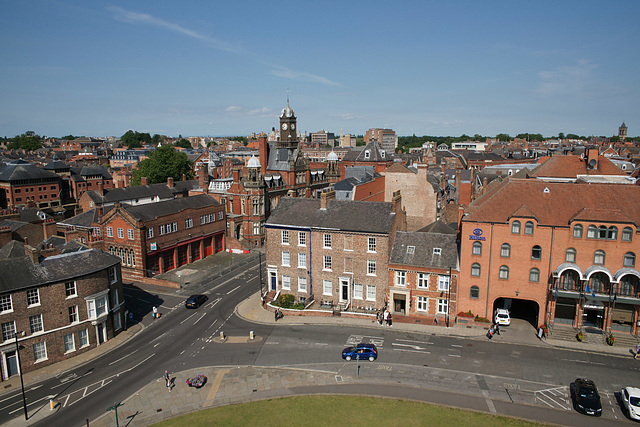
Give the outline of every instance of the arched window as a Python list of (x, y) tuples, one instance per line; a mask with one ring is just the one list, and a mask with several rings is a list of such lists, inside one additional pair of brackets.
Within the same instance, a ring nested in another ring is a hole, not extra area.
[(576, 238), (582, 238), (583, 232), (583, 226), (579, 224), (576, 224), (573, 229), (573, 237)]
[(534, 224), (532, 221), (528, 221), (525, 223), (524, 234), (530, 235), (533, 235), (534, 228)]
[(482, 253), (482, 243), (477, 241), (473, 243), (472, 248), (472, 254), (475, 255), (481, 255)]
[(622, 277), (620, 281), (620, 295), (630, 295), (635, 296), (637, 291), (639, 288), (639, 279), (633, 275), (629, 274)]
[(629, 252), (625, 254), (624, 259), (624, 267), (635, 267), (635, 260), (636, 258), (634, 253), (633, 252)]
[(598, 228), (594, 225), (589, 225), (587, 229), (587, 238), (591, 238), (592, 239), (598, 238)]
[(481, 271), (481, 267), (479, 263), (473, 263), (471, 267), (471, 276), (477, 277), (480, 276)]
[(503, 257), (510, 257), (510, 245), (507, 243), (503, 243), (501, 246), (501, 251), (500, 256)]
[(575, 249), (573, 248), (569, 248), (566, 250), (565, 261), (566, 262), (575, 263), (576, 261), (576, 255), (577, 253)]
[(594, 256), (594, 264), (599, 265), (604, 265), (605, 261), (605, 252), (602, 250), (596, 250)]
[(531, 252), (531, 258), (535, 260), (540, 260), (541, 258), (542, 253), (541, 248), (539, 245), (534, 245)]
[(617, 240), (617, 235), (618, 229), (616, 228), (618, 227), (612, 226), (608, 228), (607, 239), (613, 240)]
[(632, 239), (633, 231), (631, 227), (625, 227), (622, 232), (622, 235), (621, 240), (624, 241), (631, 241)]
[(572, 270), (567, 270), (562, 274), (561, 281), (561, 289), (566, 290), (572, 290), (577, 289), (578, 284), (580, 280), (577, 272)]
[(499, 278), (502, 279), (508, 279), (509, 277), (509, 268), (506, 266), (504, 265), (500, 267), (499, 274)]
[(479, 297), (479, 287), (477, 286), (472, 286), (470, 289), (470, 298), (473, 299), (478, 299)]
[(521, 226), (521, 222), (516, 220), (512, 222), (512, 234), (520, 234), (520, 230)]
[(535, 268), (530, 269), (529, 280), (531, 282), (539, 282), (540, 273), (539, 269)]

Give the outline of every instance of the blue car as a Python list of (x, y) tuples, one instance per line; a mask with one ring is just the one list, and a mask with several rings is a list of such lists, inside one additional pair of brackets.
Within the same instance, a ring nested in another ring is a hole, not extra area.
[(375, 345), (366, 343), (361, 343), (354, 346), (349, 347), (345, 348), (342, 352), (342, 358), (348, 361), (353, 359), (362, 360), (369, 359), (367, 360), (373, 361), (377, 359), (377, 349)]

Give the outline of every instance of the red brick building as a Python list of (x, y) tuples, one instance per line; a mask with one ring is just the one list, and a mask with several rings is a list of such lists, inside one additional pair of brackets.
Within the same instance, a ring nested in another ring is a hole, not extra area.
[(606, 330), (619, 330), (637, 333), (640, 316), (640, 274), (636, 265), (636, 255), (640, 250), (640, 209), (640, 186), (628, 184), (598, 184), (550, 182), (539, 179), (518, 179), (510, 178), (470, 204), (461, 223), (461, 268), (458, 301), (459, 309), (490, 318), (497, 307), (511, 308), (513, 317), (525, 318), (533, 324), (570, 324), (576, 327), (591, 326)]
[(117, 335), (125, 327), (124, 304), (119, 259), (103, 252), (86, 248), (76, 243), (69, 243), (60, 251), (50, 252), (46, 258), (34, 248), (17, 241), (12, 241), (0, 249), (0, 306), (1, 341), (0, 345), (2, 378), (6, 379), (19, 373), (16, 349), (16, 332), (25, 331), (23, 335), (17, 334), (17, 342), (20, 347), (21, 372), (28, 372), (76, 356), (96, 347)]
[(61, 205), (61, 177), (54, 173), (38, 167), (21, 159), (8, 163), (5, 167), (0, 168), (0, 208), (6, 209), (7, 208), (33, 206), (42, 209), (46, 209)]

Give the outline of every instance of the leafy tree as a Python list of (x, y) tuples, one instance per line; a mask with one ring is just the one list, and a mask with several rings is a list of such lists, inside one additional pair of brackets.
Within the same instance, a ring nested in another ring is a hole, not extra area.
[(60, 139), (65, 140), (75, 140), (76, 138), (75, 136), (71, 135), (66, 135), (68, 136), (64, 136)]
[(509, 142), (511, 139), (510, 135), (502, 133), (501, 133), (497, 135), (496, 138), (498, 141), (507, 142)]
[(34, 134), (32, 131), (27, 132), (27, 133), (14, 137), (8, 145), (7, 143), (7, 149), (24, 149), (29, 151), (36, 150), (42, 147), (41, 140), (39, 136)]
[(150, 153), (149, 157), (138, 163), (137, 167), (132, 171), (132, 185), (140, 185), (141, 181), (141, 177), (146, 177), (149, 184), (165, 182), (168, 177), (172, 177), (176, 181), (181, 180), (184, 173), (188, 179), (193, 179), (192, 162), (188, 160), (187, 155), (178, 151), (173, 147), (169, 145), (165, 145)]
[(570, 133), (566, 135), (567, 140), (568, 139), (584, 139), (584, 137), (581, 137), (575, 134)]
[(151, 144), (151, 137), (149, 133), (140, 133), (136, 131), (128, 130), (121, 138), (122, 144), (130, 148), (136, 148), (140, 147), (144, 144)]
[(462, 134), (459, 138), (460, 141), (466, 141), (470, 140), (470, 137), (468, 135), (464, 134)]
[(473, 138), (474, 141), (482, 141), (486, 139), (486, 138), (478, 134), (475, 134)]
[(365, 144), (364, 140), (364, 136), (362, 135), (357, 135), (356, 138), (356, 146), (364, 146)]
[(244, 146), (247, 146), (248, 142), (247, 138), (242, 136), (238, 136), (230, 138), (229, 138), (230, 140), (235, 141), (242, 142)]
[(561, 131), (558, 135), (558, 139), (565, 139), (565, 134), (562, 132)]
[(174, 146), (188, 149), (192, 148), (191, 143), (187, 140), (183, 138), (181, 139), (174, 144), (176, 145)]
[(160, 143), (164, 141), (166, 138), (167, 137), (158, 134), (154, 134), (152, 138), (152, 144), (156, 146)]

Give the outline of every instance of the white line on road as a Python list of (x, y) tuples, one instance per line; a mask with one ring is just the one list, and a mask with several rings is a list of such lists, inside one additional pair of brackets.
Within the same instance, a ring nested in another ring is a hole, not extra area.
[(413, 343), (428, 344), (432, 344), (434, 343), (422, 341), (411, 340), (401, 339), (397, 339), (396, 341), (413, 342)]
[[(28, 402), (27, 407), (28, 407), (37, 403), (43, 400), (47, 400), (52, 398), (56, 396), (54, 395), (49, 395), (29, 403)], [(8, 413), (11, 414), (13, 414), (17, 412), (21, 411), (24, 409), (21, 407), (18, 408)], [(21, 402), (16, 402), (19, 403), (23, 403)]]
[(215, 325), (218, 319), (217, 319), (215, 320), (214, 321), (209, 327), (206, 328), (208, 329)]
[(407, 349), (398, 348), (394, 348), (392, 349), (396, 351), (407, 352), (412, 352), (424, 354), (430, 354), (430, 352), (428, 351), (422, 351)]
[(462, 356), (460, 355), (449, 354), (448, 356), (451, 357), (456, 357), (460, 358)]
[(425, 348), (418, 346), (409, 344), (397, 343), (393, 342), (392, 345), (394, 346), (398, 346), (409, 347), (415, 350), (424, 350)]
[(193, 325), (195, 325), (208, 313), (204, 312), (206, 313), (202, 314), (202, 316), (195, 321)]
[(110, 363), (109, 362), (109, 367), (110, 366), (120, 361), (133, 354), (137, 352), (139, 350), (136, 350), (132, 352), (119, 359), (116, 360)]
[(462, 347), (464, 346), (460, 345), (456, 345), (452, 344), (451, 347), (463, 348)]
[(605, 363), (595, 362), (587, 361), (572, 359), (560, 359), (563, 361), (567, 361), (572, 362), (589, 364), (600, 365), (605, 365)]
[(180, 324), (182, 324), (188, 321), (189, 319), (197, 314), (197, 312), (194, 312), (194, 313), (181, 322)]
[(226, 295), (228, 295), (235, 291), (236, 290), (240, 288), (240, 286), (237, 286), (237, 287), (227, 292)]

